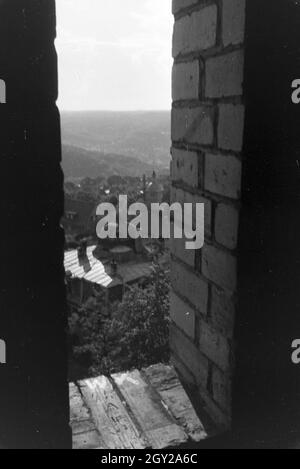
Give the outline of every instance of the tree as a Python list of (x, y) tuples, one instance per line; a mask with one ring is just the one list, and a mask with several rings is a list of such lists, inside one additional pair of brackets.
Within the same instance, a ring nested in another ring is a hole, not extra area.
[(102, 294), (97, 294), (84, 305), (70, 320), (70, 325), (74, 335), (79, 341), (73, 346), (75, 359), (85, 362), (89, 376), (96, 376), (100, 374), (110, 374), (114, 372), (127, 371), (134, 368), (146, 367), (159, 362), (169, 362), (169, 342), (168, 337), (169, 315), (169, 281), (167, 275), (159, 265), (154, 265), (150, 281), (146, 289), (135, 286), (128, 290), (121, 303), (113, 304), (110, 313), (105, 309)]
[(131, 288), (125, 295), (122, 302), (116, 306), (113, 316), (111, 326), (111, 337), (115, 346), (113, 356), (115, 361), (124, 370), (143, 367), (160, 362), (167, 362), (169, 359), (169, 336), (168, 332), (169, 326), (169, 281), (165, 273), (159, 265), (154, 265), (152, 277), (149, 285), (144, 289), (137, 287)]
[(85, 369), (88, 376), (92, 375), (94, 366), (98, 367), (104, 375), (106, 371), (105, 362), (105, 358), (108, 354), (109, 337), (108, 334), (109, 327), (108, 312), (104, 300), (104, 294), (100, 291), (95, 290), (93, 296), (88, 299), (86, 303), (73, 312), (69, 320), (69, 327), (71, 338), (72, 357), (78, 365)]

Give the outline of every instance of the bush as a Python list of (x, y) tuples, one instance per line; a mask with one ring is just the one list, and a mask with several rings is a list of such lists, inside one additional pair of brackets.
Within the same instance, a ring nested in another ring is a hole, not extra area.
[(112, 305), (110, 313), (105, 310), (102, 294), (98, 294), (91, 298), (79, 311), (77, 316), (73, 315), (70, 320), (70, 328), (79, 340), (79, 345), (73, 345), (74, 357), (81, 362), (89, 361), (88, 375), (110, 374), (114, 372), (125, 371), (135, 368), (139, 369), (160, 362), (169, 362), (169, 340), (168, 336), (169, 316), (169, 281), (167, 276), (160, 266), (154, 264), (153, 272), (148, 286), (143, 289), (137, 286), (132, 287), (124, 296), (122, 302)]

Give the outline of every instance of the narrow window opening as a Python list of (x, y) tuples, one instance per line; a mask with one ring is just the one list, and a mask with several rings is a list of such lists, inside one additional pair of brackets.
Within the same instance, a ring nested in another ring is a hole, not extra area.
[(68, 273), (66, 283), (74, 283), (74, 288), (68, 287), (70, 310), (71, 335), (70, 376), (71, 381), (99, 374), (138, 368), (169, 360), (168, 330), (169, 312), (169, 251), (162, 239), (132, 239), (119, 234), (121, 223), (116, 219), (118, 239), (100, 240), (97, 236), (97, 208), (100, 203), (111, 203), (118, 209), (119, 195), (127, 195), (128, 204), (142, 202), (149, 206), (154, 202), (170, 202), (170, 150), (171, 68), (171, 42), (173, 21), (170, 2), (134, 0), (111, 2), (89, 0), (75, 1), (59, 0), (57, 4), (57, 17), (58, 31), (56, 43), (59, 61), (59, 107), (61, 112), (62, 132), (63, 167), (65, 175), (65, 212), (62, 222), (66, 232), (65, 268)]
[[(59, 61), (59, 107), (61, 112), (63, 163), (65, 178), (65, 213), (62, 221), (66, 234), (65, 257), (66, 282), (69, 308), (69, 378), (73, 391), (82, 393), (86, 405), (92, 409), (92, 394), (75, 384), (86, 380), (99, 391), (98, 383), (109, 389), (110, 385), (104, 376), (108, 376), (118, 390), (116, 397), (117, 406), (122, 407), (117, 397), (120, 393), (127, 393), (133, 381), (146, 390), (140, 395), (142, 407), (153, 406), (158, 421), (167, 419), (173, 428), (172, 432), (164, 437), (163, 446), (167, 447), (176, 440), (179, 445), (192, 437), (175, 423), (172, 409), (167, 417), (164, 404), (157, 410), (150, 396), (168, 381), (178, 389), (178, 404), (189, 405), (189, 399), (171, 365), (169, 338), (170, 308), (170, 243), (162, 237), (163, 218), (160, 214), (155, 239), (151, 239), (152, 204), (171, 204), (170, 158), (171, 126), (171, 75), (172, 65), (171, 48), (173, 21), (170, 1), (152, 0), (118, 0), (114, 2), (82, 0), (57, 0), (58, 35), (56, 42)], [(112, 207), (113, 220), (103, 223), (104, 229), (116, 234), (115, 238), (99, 239), (97, 228), (99, 221), (99, 203)], [(129, 210), (121, 205), (125, 195), (128, 207), (143, 203), (138, 222)], [(135, 445), (157, 447), (158, 440), (147, 442), (145, 429)], [(194, 432), (200, 439), (205, 432), (194, 413), (194, 422), (199, 422)], [(139, 235), (145, 227), (149, 228), (149, 236), (143, 240)], [(166, 401), (165, 405), (176, 411), (176, 404)], [(143, 429), (147, 419), (146, 413), (139, 423)], [(135, 410), (137, 395), (129, 405)], [(135, 423), (128, 415), (130, 429)], [(122, 448), (122, 431), (118, 447)]]

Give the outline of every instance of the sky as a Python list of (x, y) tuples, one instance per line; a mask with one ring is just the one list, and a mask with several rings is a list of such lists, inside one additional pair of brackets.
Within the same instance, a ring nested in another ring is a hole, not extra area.
[(57, 8), (57, 35), (56, 44), (59, 60), (59, 95), (58, 106), (63, 110), (169, 110), (171, 106), (171, 70), (172, 66), (171, 51), (173, 20), (171, 12), (171, 0), (56, 0)]

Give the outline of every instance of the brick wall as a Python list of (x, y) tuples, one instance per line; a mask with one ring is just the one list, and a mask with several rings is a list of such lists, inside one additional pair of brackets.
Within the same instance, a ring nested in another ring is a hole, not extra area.
[(185, 381), (196, 389), (197, 396), (214, 422), (223, 427), (229, 427), (231, 420), (231, 394), (234, 363), (234, 349), (233, 334), (237, 280), (237, 249), (242, 167), (241, 162), (244, 122), (243, 87), (244, 53), (245, 0), (173, 0), (173, 12), (175, 19), (173, 42), (174, 63), (172, 85), (173, 102), (172, 121), (172, 201), (205, 203), (205, 246), (200, 252), (186, 251), (183, 240), (172, 240), (171, 344), (173, 361)]

